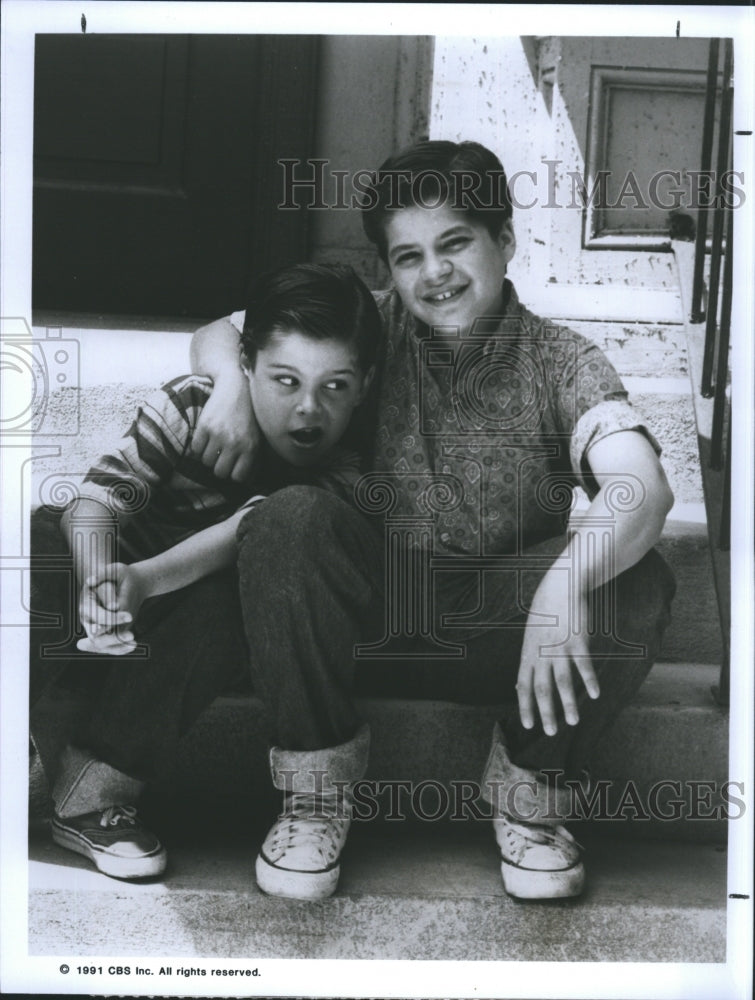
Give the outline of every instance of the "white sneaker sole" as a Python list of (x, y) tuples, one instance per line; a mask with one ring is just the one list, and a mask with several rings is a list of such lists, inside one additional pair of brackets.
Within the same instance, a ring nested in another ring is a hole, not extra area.
[(111, 877), (122, 879), (131, 879), (153, 877), (163, 873), (167, 865), (167, 855), (165, 849), (161, 847), (151, 854), (138, 857), (125, 857), (113, 855), (90, 844), (79, 836), (53, 824), (52, 829), (52, 839), (58, 845), (86, 857), (93, 862), (99, 871)]
[(335, 892), (340, 874), (340, 865), (323, 872), (307, 872), (287, 870), (277, 867), (266, 860), (262, 855), (258, 855), (255, 866), (255, 871), (258, 887), (267, 895), (296, 900), (317, 900), (327, 898)]
[(502, 860), (501, 871), (505, 890), (513, 898), (525, 900), (541, 900), (576, 897), (582, 893), (584, 887), (585, 875), (584, 865), (580, 862), (568, 869), (549, 871), (526, 869), (518, 867)]

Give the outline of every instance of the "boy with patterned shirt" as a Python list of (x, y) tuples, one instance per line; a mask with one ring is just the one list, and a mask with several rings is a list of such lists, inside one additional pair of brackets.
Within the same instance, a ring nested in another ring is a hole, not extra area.
[[(349, 823), (333, 804), (363, 773), (367, 753), (354, 700), (357, 649), (388, 648), (369, 623), (386, 622), (401, 598), (411, 597), (430, 617), (433, 627), (411, 633), (397, 657), (427, 658), (434, 696), (482, 703), (516, 701), (516, 709), (497, 724), (481, 788), (490, 803), (505, 889), (518, 899), (577, 896), (584, 886), (584, 870), (578, 846), (561, 822), (571, 810), (568, 780), (579, 781), (592, 749), (642, 682), (657, 655), (673, 589), (671, 573), (653, 549), (673, 500), (658, 457), (658, 445), (628, 401), (620, 379), (597, 347), (572, 332), (540, 321), (521, 306), (505, 273), (516, 248), (503, 169), (494, 154), (475, 143), (426, 142), (386, 161), (367, 195), (363, 224), (391, 272), (394, 290), (376, 295), (388, 340), (386, 366), (379, 386), (373, 482), (389, 497), (385, 530), (413, 518), (417, 530), (403, 533), (404, 563), (416, 569), (411, 582), (386, 563), (386, 542), (358, 512), (322, 495), (314, 505), (304, 490), (283, 491), (243, 526), (242, 540), (275, 566), (273, 600), (262, 586), (241, 589), (261, 635), (276, 622), (275, 640), (258, 647), (257, 666), (266, 683), (279, 746), (272, 753), (273, 781), (286, 789), (295, 824), (275, 825), (257, 860), (258, 881), (272, 894), (312, 899), (333, 892)], [(219, 321), (195, 335), (195, 366), (221, 379), (227, 390), (200, 425), (197, 445), (211, 464), (210, 445), (219, 447), (224, 471), (244, 460), (244, 450), (225, 443), (224, 431), (238, 426), (241, 413), (221, 413), (233, 396), (232, 325)], [(584, 486), (591, 505), (565, 536), (574, 486)], [(438, 655), (454, 645), (462, 656), (454, 661)], [(316, 792), (311, 786), (313, 770), (327, 777)]]

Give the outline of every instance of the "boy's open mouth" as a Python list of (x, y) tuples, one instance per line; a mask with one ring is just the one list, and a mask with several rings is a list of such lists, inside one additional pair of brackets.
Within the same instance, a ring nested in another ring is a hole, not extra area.
[(290, 431), (289, 435), (299, 446), (314, 446), (320, 441), (324, 433), (322, 427), (305, 427)]
[(432, 305), (442, 305), (458, 297), (466, 290), (467, 285), (463, 285), (452, 289), (447, 289), (441, 292), (425, 295), (424, 300)]

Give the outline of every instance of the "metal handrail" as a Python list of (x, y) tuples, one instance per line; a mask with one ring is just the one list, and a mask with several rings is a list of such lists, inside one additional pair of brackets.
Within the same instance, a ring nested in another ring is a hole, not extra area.
[(714, 188), (715, 196), (711, 253), (711, 259), (707, 306), (705, 311), (706, 321), (706, 332), (701, 391), (702, 395), (708, 399), (714, 394), (713, 369), (717, 339), (716, 332), (717, 326), (721, 255), (722, 257), (726, 204), (724, 185), (724, 176), (730, 165), (731, 147), (731, 115), (733, 99), (733, 90), (731, 85), (733, 62), (733, 48), (731, 40), (727, 39), (724, 43), (724, 62), (718, 142), (718, 150)]
[[(732, 165), (733, 55), (732, 39), (723, 39), (723, 71), (720, 99), (718, 95), (718, 71), (720, 39), (712, 39), (710, 43), (703, 136), (702, 171), (708, 174), (712, 158), (713, 128), (717, 104), (719, 109), (719, 122), (715, 177), (712, 189), (714, 194), (710, 268), (706, 302), (703, 308), (703, 284), (707, 231), (707, 210), (700, 209), (696, 237), (693, 288), (690, 319), (693, 323), (706, 322), (700, 392), (703, 397), (714, 398), (708, 466), (713, 470), (723, 471), (721, 487), (721, 510), (715, 543), (719, 550), (728, 552), (730, 541), (731, 407), (728, 391), (732, 297), (734, 212), (725, 195), (724, 176)], [(729, 700), (729, 636), (724, 636), (724, 652), (718, 685), (714, 692), (719, 703), (726, 706)], [(723, 256), (723, 276), (720, 270)]]
[[(701, 178), (709, 177), (712, 159), (713, 138), (715, 117), (719, 54), (719, 39), (710, 39), (706, 88), (706, 95), (703, 128), (701, 162)], [(704, 263), (707, 234), (707, 207), (701, 206), (698, 212), (698, 223), (696, 239), (691, 312), (691, 322), (696, 323), (702, 322), (705, 314), (702, 307)], [(709, 189), (707, 184), (703, 194), (708, 195)]]

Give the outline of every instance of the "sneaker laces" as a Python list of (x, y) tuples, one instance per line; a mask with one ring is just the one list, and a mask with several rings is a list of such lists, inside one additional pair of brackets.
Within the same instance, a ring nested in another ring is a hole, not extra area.
[(564, 839), (578, 847), (581, 851), (585, 849), (566, 828), (562, 826), (552, 827), (539, 824), (522, 824), (508, 817), (504, 817), (507, 827), (513, 830), (526, 840), (535, 844), (551, 844), (556, 845)]
[[(560, 853), (573, 847), (583, 852), (583, 847), (564, 826), (555, 827), (539, 824), (529, 824), (517, 822), (507, 815), (496, 819), (497, 835), (502, 851), (517, 863), (525, 856), (530, 847), (551, 847)], [(500, 839), (501, 834), (506, 837), (507, 845), (504, 851), (504, 846)]]
[(287, 797), (284, 808), (275, 825), (271, 848), (276, 850), (281, 848), (285, 851), (309, 847), (326, 851), (329, 855), (338, 854), (350, 826), (350, 819), (345, 813), (344, 804), (347, 796), (334, 793), (321, 794), (307, 793), (292, 793)]
[(100, 817), (100, 825), (103, 827), (117, 827), (121, 825), (136, 826), (138, 822), (136, 818), (136, 808), (132, 806), (125, 806), (115, 805), (109, 807), (103, 811)]

